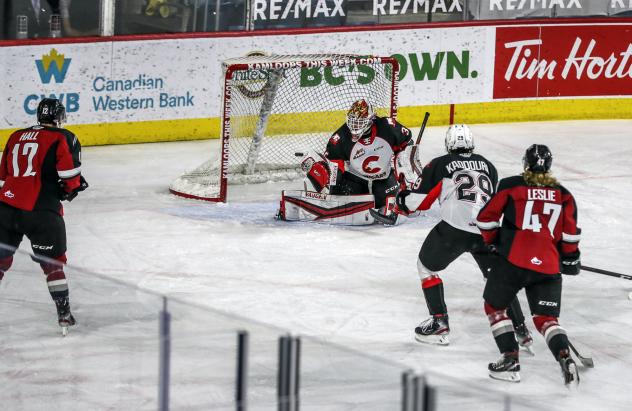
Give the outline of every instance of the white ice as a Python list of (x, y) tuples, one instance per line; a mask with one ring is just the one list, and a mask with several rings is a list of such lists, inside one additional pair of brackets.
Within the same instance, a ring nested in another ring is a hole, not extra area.
[[(157, 393), (158, 311), (163, 303), (159, 297), (93, 276), (92, 271), (128, 284), (279, 327), (256, 335), (257, 325), (174, 304), (173, 409), (231, 409), (235, 328), (253, 326), (252, 410), (274, 408), (275, 338), (284, 330), (334, 343), (386, 360), (382, 363), (353, 354), (332, 354), (315, 342), (305, 342), (304, 409), (399, 409), (399, 372), (407, 368), (433, 372), (428, 379), (440, 386), (437, 409), (504, 409), (502, 394), (509, 394), (518, 410), (525, 402), (535, 409), (570, 410), (632, 410), (632, 320), (631, 281), (585, 272), (576, 277), (564, 277), (561, 323), (581, 353), (594, 358), (595, 369), (582, 369), (579, 390), (570, 392), (562, 383), (559, 367), (532, 325), (536, 357), (521, 356), (522, 382), (514, 384), (489, 379), (486, 365), (499, 357), (482, 306), (483, 279), (472, 258), (466, 254), (442, 273), (451, 323), (451, 346), (439, 347), (414, 343), (413, 328), (428, 315), (416, 271), (417, 252), (426, 234), (439, 219), (436, 209), (396, 227), (337, 227), (318, 224), (277, 222), (273, 219), (281, 189), (296, 187), (296, 182), (229, 187), (229, 204), (212, 204), (175, 197), (166, 192), (170, 180), (217, 154), (217, 140), (83, 148), (83, 174), (92, 186), (66, 207), (69, 264), (68, 272), (72, 304), (79, 324), (62, 339), (39, 267), (20, 254), (0, 286), (0, 409), (155, 409)], [(578, 199), (583, 264), (630, 274), (632, 229), (632, 121), (574, 121), (472, 126), (478, 151), (496, 164), (502, 178), (519, 172), (524, 148), (533, 143), (548, 144), (554, 155), (553, 172)], [(443, 127), (428, 128), (420, 151), (424, 163), (443, 152)], [(335, 382), (330, 404), (315, 388), (326, 380)], [(494, 399), (487, 403), (468, 394), (481, 387), (482, 397)], [(353, 390), (350, 401), (335, 402), (334, 397)], [(384, 391), (394, 399), (392, 406), (382, 403)], [(214, 369), (213, 381), (203, 380), (207, 368)], [(528, 306), (521, 292), (522, 307), (528, 318)]]

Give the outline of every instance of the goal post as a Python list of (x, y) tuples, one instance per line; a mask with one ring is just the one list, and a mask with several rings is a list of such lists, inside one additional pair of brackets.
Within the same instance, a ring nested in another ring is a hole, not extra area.
[(228, 60), (222, 63), (223, 69), (221, 119), (221, 142), (217, 153), (209, 153), (209, 159), (195, 169), (180, 176), (170, 186), (170, 192), (180, 196), (210, 201), (226, 202), (229, 185), (296, 179), (304, 177), (296, 153), (311, 150), (323, 152), (331, 134), (345, 122), (347, 111), (354, 101), (363, 98), (370, 102), (378, 115), (396, 118), (399, 68), (397, 60), (389, 57), (362, 56), (332, 54), (328, 55), (292, 55), (252, 56)]

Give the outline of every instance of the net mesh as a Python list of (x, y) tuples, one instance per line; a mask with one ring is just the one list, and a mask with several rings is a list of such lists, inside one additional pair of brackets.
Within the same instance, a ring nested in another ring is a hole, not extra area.
[[(223, 121), (223, 151), (228, 150), (227, 174), (228, 184), (255, 183), (300, 178), (304, 177), (299, 165), (300, 157), (296, 154), (311, 151), (324, 152), (329, 136), (345, 122), (348, 109), (354, 101), (363, 98), (370, 102), (379, 116), (390, 116), (393, 109), (393, 63), (390, 59), (337, 55), (308, 55), (304, 56), (261, 56), (230, 60), (223, 63), (226, 82), (224, 98), (225, 117)], [(184, 174), (170, 185), (173, 193), (205, 199), (220, 199), (221, 169), (222, 155), (218, 154), (190, 172)]]

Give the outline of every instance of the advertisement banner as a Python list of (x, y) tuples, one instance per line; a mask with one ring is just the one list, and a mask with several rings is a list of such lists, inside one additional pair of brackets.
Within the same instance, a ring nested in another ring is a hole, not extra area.
[(559, 25), (561, 26), (511, 27), (497, 27), (493, 99), (512, 98), (596, 96), (605, 96), (632, 95), (632, 25)]
[[(377, 35), (371, 32), (356, 32), (203, 38), (16, 46), (0, 48), (8, 61), (0, 87), (5, 100), (3, 128), (17, 128), (31, 124), (38, 101), (44, 96), (60, 98), (67, 108), (69, 124), (99, 124), (209, 118), (219, 118), (222, 98), (222, 60), (244, 56), (254, 51), (277, 55), (343, 53), (366, 55), (394, 56), (400, 64), (400, 106), (410, 106), (423, 104), (430, 105), (480, 101), (492, 80), (491, 61), (485, 53), (493, 53), (493, 43), (488, 40), (488, 33), (493, 33), (492, 28), (463, 28), (400, 30), (383, 30)], [(326, 84), (328, 76), (320, 68), (318, 73), (309, 73), (313, 81), (303, 86), (345, 88), (344, 84)], [(308, 100), (291, 108), (296, 111), (317, 110), (317, 103)]]

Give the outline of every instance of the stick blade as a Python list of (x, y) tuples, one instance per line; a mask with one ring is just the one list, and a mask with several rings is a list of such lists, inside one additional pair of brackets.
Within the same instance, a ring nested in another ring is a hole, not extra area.
[(397, 221), (397, 215), (395, 214), (391, 217), (392, 216), (387, 216), (380, 213), (374, 209), (369, 209), (369, 212), (374, 219), (380, 223), (386, 225), (395, 225)]

